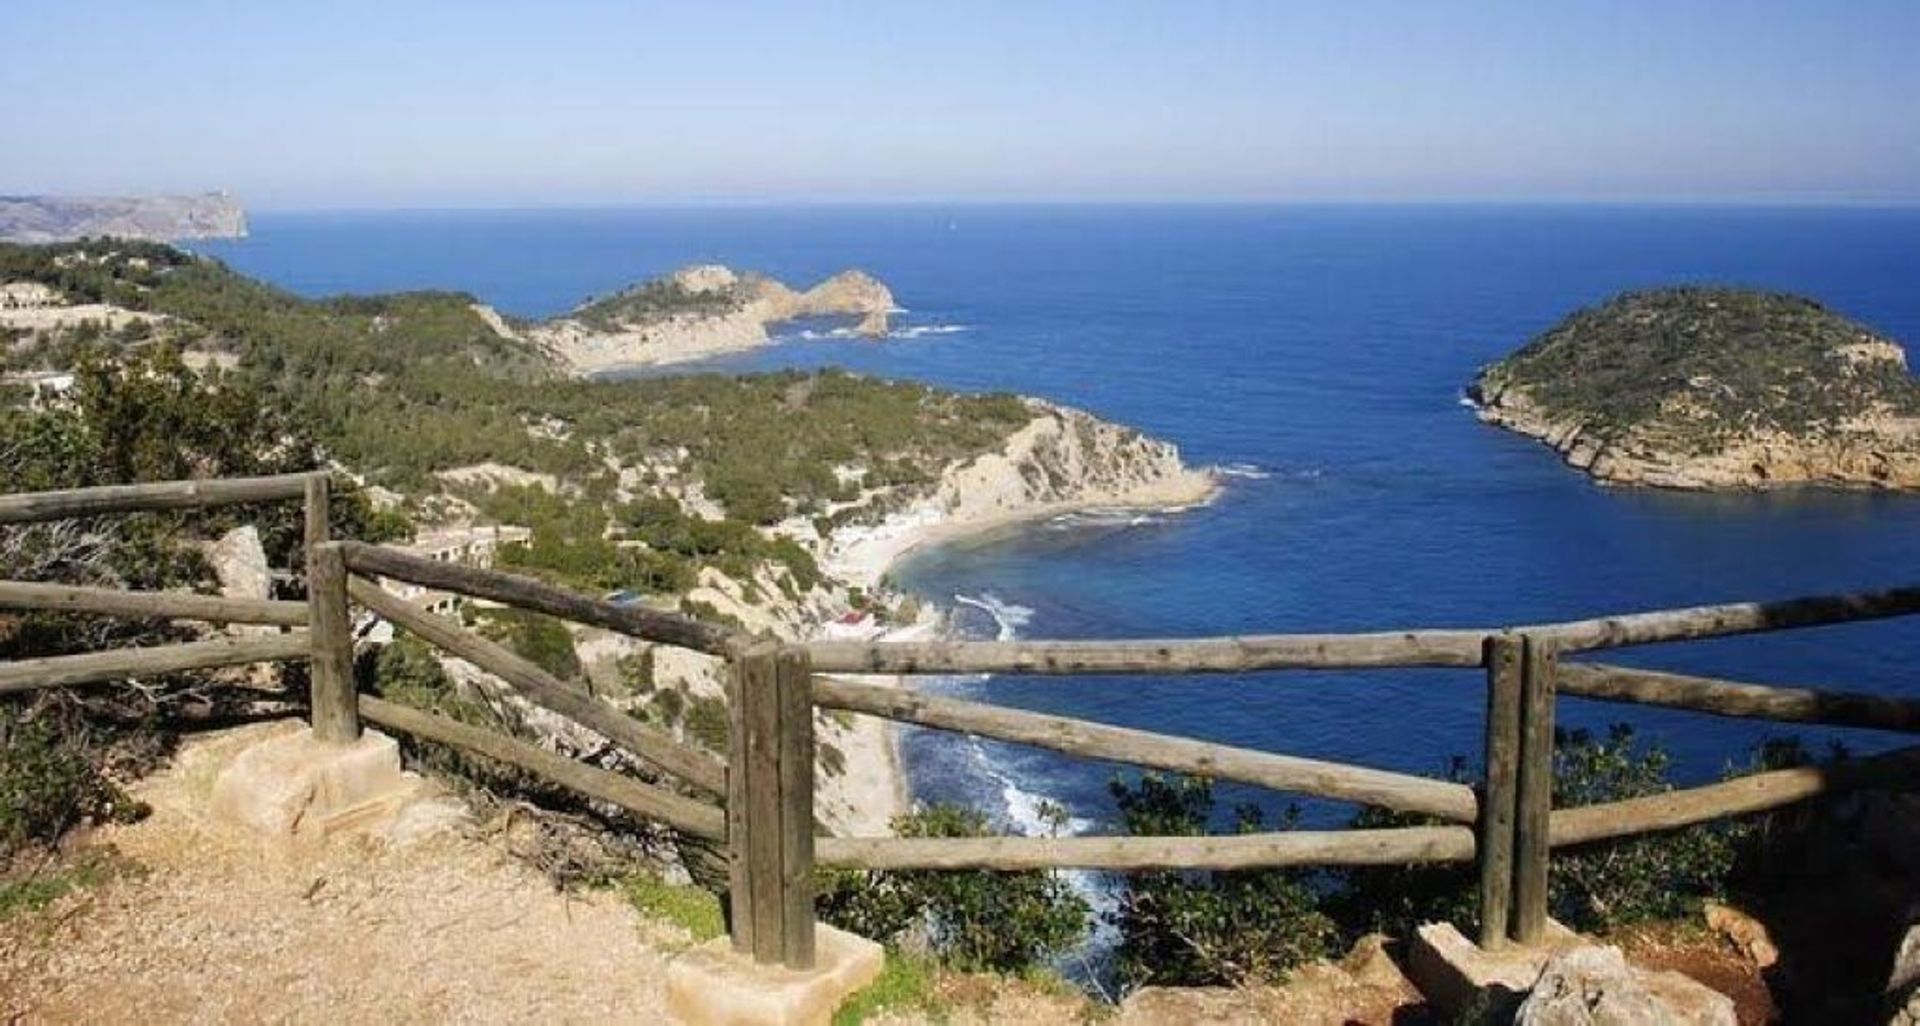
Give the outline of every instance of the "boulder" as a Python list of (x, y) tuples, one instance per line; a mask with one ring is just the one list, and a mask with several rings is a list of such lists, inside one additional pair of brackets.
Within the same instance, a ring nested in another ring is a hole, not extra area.
[(1548, 961), (1513, 1021), (1522, 1026), (1668, 1026), (1673, 1023), (1694, 1026), (1738, 1026), (1732, 1000), (1679, 973), (1646, 970), (1629, 966), (1619, 948), (1607, 946), (1585, 946), (1558, 954)]
[[(229, 531), (215, 542), (204, 546), (204, 553), (215, 574), (222, 595), (231, 598), (263, 600), (271, 598), (271, 573), (258, 531), (252, 524)], [(273, 626), (236, 624), (225, 627), (227, 633), (235, 635), (268, 634), (277, 632)], [(259, 675), (264, 668), (256, 667), (250, 673)]]
[(1741, 910), (1711, 900), (1705, 904), (1704, 915), (1707, 926), (1725, 938), (1757, 967), (1763, 969), (1771, 968), (1780, 960), (1780, 953), (1766, 925)]
[(1909, 990), (1920, 992), (1920, 920), (1908, 927), (1895, 948), (1889, 970), (1889, 976), (1886, 987), (1887, 992), (1894, 994)]
[(264, 600), (270, 597), (271, 575), (258, 531), (253, 525), (247, 525), (228, 532), (206, 549), (206, 556), (220, 584), (221, 594), (227, 597)]

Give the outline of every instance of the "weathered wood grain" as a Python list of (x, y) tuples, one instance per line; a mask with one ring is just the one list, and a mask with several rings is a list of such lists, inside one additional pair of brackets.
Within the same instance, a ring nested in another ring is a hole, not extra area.
[(348, 585), (353, 599), (391, 623), (507, 682), (531, 701), (604, 736), (635, 755), (712, 795), (723, 796), (726, 792), (725, 764), (709, 755), (686, 746), (662, 732), (641, 723), (577, 687), (570, 685), (502, 646), (470, 632), (444, 618), (428, 612), (363, 579), (355, 578)]
[(1555, 810), (1551, 816), (1550, 838), (1555, 847), (1576, 845), (1626, 836), (1675, 829), (1719, 818), (1767, 810), (1826, 794), (1869, 788), (1912, 790), (1920, 787), (1920, 745), (1871, 757), (1822, 766), (1801, 767), (1757, 773), (1714, 784), (1608, 803)]
[(105, 514), (196, 508), (243, 503), (303, 498), (310, 474), (163, 482), (5, 495), (0, 495), (0, 524), (26, 523)]
[(1544, 938), (1547, 915), (1550, 841), (1549, 836), (1553, 781), (1556, 648), (1553, 640), (1522, 634), (1521, 713), (1521, 737), (1518, 766), (1514, 845), (1514, 876), (1511, 931), (1513, 940), (1525, 946), (1536, 945)]
[(306, 603), (244, 599), (176, 592), (147, 592), (30, 582), (0, 581), (0, 609), (61, 611), (140, 619), (188, 620), (215, 623), (260, 624), (286, 626), (307, 626), (309, 616)]
[(1564, 663), (1560, 666), (1559, 689), (1562, 693), (1602, 701), (1667, 706), (1722, 716), (1920, 733), (1920, 701), (1858, 692), (1756, 684), (1602, 664)]
[(810, 668), (804, 648), (786, 644), (775, 655), (773, 701), (777, 708), (781, 919), (781, 961), (788, 969), (809, 970), (815, 963), (815, 860), (814, 801), (815, 743)]
[(359, 713), (368, 721), (420, 738), (461, 748), (518, 768), (590, 798), (600, 800), (698, 837), (718, 840), (725, 835), (724, 813), (717, 807), (657, 788), (621, 775), (581, 763), (508, 736), (363, 694), (358, 700)]
[(1376, 769), (1262, 752), (1079, 720), (816, 676), (812, 694), (819, 705), (1030, 745), (1085, 757), (1134, 764), (1431, 815), (1468, 824), (1477, 818), (1477, 800), (1470, 786)]
[(1920, 587), (1905, 587), (1880, 591), (1761, 602), (1741, 602), (1645, 612), (1566, 622), (1518, 627), (1514, 630), (1552, 639), (1563, 652), (1667, 642), (1860, 621), (1920, 613)]
[(1514, 869), (1513, 857), (1522, 707), (1522, 644), (1516, 635), (1500, 635), (1488, 640), (1484, 755), (1486, 779), (1479, 822), (1480, 904), (1480, 947), (1494, 949), (1508, 942)]
[(355, 691), (350, 612), (347, 599), (347, 571), (337, 542), (316, 545), (309, 554), (307, 570), (313, 652), (310, 691), (313, 732), (319, 740), (344, 744), (351, 743), (360, 737)]
[(578, 594), (526, 576), (423, 558), (387, 547), (351, 542), (345, 544), (348, 567), (358, 574), (387, 577), (547, 614), (580, 623), (603, 627), (643, 639), (718, 655), (725, 654), (727, 641), (738, 632), (678, 614), (658, 611), (634, 605), (619, 605)]
[(815, 673), (931, 673), (1118, 674), (1231, 673), (1294, 668), (1356, 668), (1398, 666), (1478, 666), (1485, 632), (1436, 630), (1361, 634), (1308, 634), (1121, 641), (1048, 641), (810, 642), (808, 647)]
[(311, 652), (311, 642), (305, 629), (288, 633), (248, 638), (223, 638), (179, 644), (0, 662), (0, 694), (48, 688), (158, 676), (171, 673), (258, 663), (307, 660)]
[(817, 838), (816, 855), (821, 865), (878, 870), (913, 869), (975, 869), (1018, 870), (1068, 868), (1119, 871), (1170, 869), (1230, 870), (1312, 865), (1380, 865), (1472, 861), (1475, 847), (1473, 829), (1463, 826), (1429, 826), (1378, 830), (1302, 831), (1192, 837), (1137, 837)]
[(743, 956), (752, 957), (758, 920), (754, 904), (750, 859), (751, 835), (754, 824), (749, 815), (752, 794), (748, 738), (747, 697), (756, 685), (749, 677), (765, 668), (759, 665), (750, 666), (742, 660), (754, 643), (744, 638), (731, 643), (725, 677), (729, 720), (729, 738), (726, 807), (727, 816), (728, 894), (728, 922), (733, 950)]

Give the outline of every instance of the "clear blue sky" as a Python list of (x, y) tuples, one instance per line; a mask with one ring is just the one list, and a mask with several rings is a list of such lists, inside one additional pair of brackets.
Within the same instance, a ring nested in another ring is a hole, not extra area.
[(0, 16), (0, 192), (118, 192), (231, 188), (254, 207), (495, 206), (725, 201), (1064, 200), (1598, 200), (1920, 202), (1920, 0), (1593, 0), (1589, 2), (1023, 2), (762, 3), (381, 2), (14, 0)]

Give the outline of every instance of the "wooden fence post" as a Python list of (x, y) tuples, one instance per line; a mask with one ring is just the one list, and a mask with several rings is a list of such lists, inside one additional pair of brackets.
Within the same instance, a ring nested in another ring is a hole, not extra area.
[(310, 702), (312, 709), (312, 729), (317, 740), (350, 745), (361, 736), (353, 673), (353, 654), (347, 592), (347, 573), (339, 542), (326, 542), (311, 547), (307, 566), (310, 636), (312, 645)]
[(1515, 836), (1512, 936), (1521, 945), (1535, 945), (1543, 939), (1547, 917), (1550, 846), (1549, 836), (1553, 778), (1556, 649), (1552, 640), (1523, 634), (1521, 732)]
[(780, 963), (794, 969), (809, 969), (814, 964), (813, 741), (809, 663), (804, 648), (754, 640), (733, 647), (728, 782), (728, 826), (730, 930), (735, 950), (762, 964)]
[(1490, 950), (1507, 944), (1514, 878), (1513, 855), (1521, 724), (1522, 684), (1522, 641), (1515, 635), (1505, 633), (1488, 638), (1486, 645), (1487, 692), (1485, 738), (1485, 787), (1481, 796), (1478, 850), (1480, 877), (1480, 947)]
[(776, 675), (779, 712), (779, 772), (781, 803), (782, 906), (781, 959), (786, 968), (803, 970), (813, 968), (815, 958), (814, 877), (814, 739), (810, 657), (802, 646), (785, 646), (777, 656)]

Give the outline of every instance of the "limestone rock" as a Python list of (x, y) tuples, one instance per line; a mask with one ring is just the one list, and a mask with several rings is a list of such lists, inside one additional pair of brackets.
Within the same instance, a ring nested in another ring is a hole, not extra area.
[(1899, 993), (1910, 988), (1920, 992), (1920, 921), (1906, 929), (1894, 953), (1886, 989), (1890, 993)]
[(1650, 971), (1629, 966), (1618, 947), (1585, 946), (1557, 955), (1547, 963), (1513, 1021), (1523, 1026), (1738, 1026), (1732, 1000), (1678, 973)]
[(206, 555), (220, 583), (221, 594), (227, 597), (264, 600), (270, 597), (271, 574), (257, 529), (250, 524), (230, 531), (207, 548)]
[(530, 340), (581, 375), (615, 367), (666, 364), (754, 348), (770, 343), (769, 327), (803, 317), (857, 317), (853, 332), (869, 338), (885, 337), (896, 303), (888, 286), (859, 269), (843, 271), (802, 292), (765, 275), (739, 273), (723, 265), (695, 265), (680, 269), (662, 280), (680, 299), (646, 301), (657, 282), (576, 309), (572, 314), (534, 326), (526, 334)]
[(1900, 1004), (1889, 1021), (1889, 1026), (1920, 1026), (1920, 987), (1916, 987), (1908, 994), (1904, 1003)]
[(1738, 909), (1716, 902), (1706, 902), (1704, 915), (1707, 925), (1729, 941), (1757, 967), (1763, 969), (1771, 967), (1779, 961), (1780, 953), (1765, 924)]

